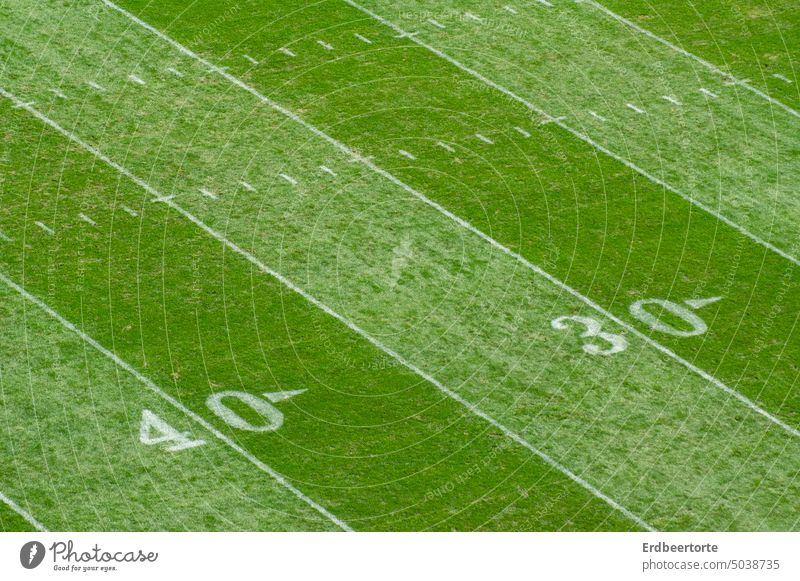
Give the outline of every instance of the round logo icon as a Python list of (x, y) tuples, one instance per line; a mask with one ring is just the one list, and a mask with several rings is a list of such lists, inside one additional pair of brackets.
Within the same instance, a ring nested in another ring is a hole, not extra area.
[(27, 569), (33, 569), (40, 565), (45, 556), (45, 548), (43, 544), (37, 541), (32, 541), (24, 544), (20, 551), (20, 561), (23, 567)]

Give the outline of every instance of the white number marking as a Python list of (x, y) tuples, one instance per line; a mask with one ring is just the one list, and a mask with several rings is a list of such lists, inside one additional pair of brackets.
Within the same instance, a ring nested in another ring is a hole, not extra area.
[[(271, 404), (289, 399), (304, 392), (305, 390), (263, 393), (266, 400), (248, 393), (239, 391), (225, 391), (212, 394), (207, 398), (207, 407), (230, 426), (239, 429), (255, 432), (268, 432), (277, 430), (283, 425), (284, 419), (283, 413)], [(243, 418), (224, 403), (225, 398), (235, 399), (246, 405), (263, 418), (266, 422), (260, 425), (256, 425)]]
[(566, 330), (570, 328), (570, 321), (584, 326), (585, 330), (580, 336), (584, 338), (597, 338), (606, 341), (610, 346), (604, 349), (592, 342), (585, 342), (582, 347), (585, 352), (594, 355), (611, 355), (625, 350), (628, 345), (626, 338), (620, 335), (603, 332), (601, 323), (594, 318), (581, 316), (563, 316), (553, 320), (550, 325), (557, 330)]
[[(633, 303), (630, 307), (630, 313), (641, 322), (648, 326), (653, 330), (679, 337), (690, 337), (700, 335), (706, 332), (708, 328), (704, 320), (692, 311), (681, 305), (671, 301), (660, 299), (643, 299)], [(659, 316), (646, 309), (647, 305), (656, 305), (688, 324), (689, 329), (681, 329), (660, 320)], [(684, 302), (693, 309), (701, 308), (719, 300), (723, 297), (715, 297), (707, 299), (691, 299)]]
[(193, 440), (190, 433), (186, 432), (180, 432), (166, 422), (149, 409), (143, 409), (142, 414), (139, 439), (141, 443), (147, 445), (157, 445), (172, 442), (171, 446), (166, 446), (166, 450), (173, 452), (199, 446), (205, 444), (203, 439)]

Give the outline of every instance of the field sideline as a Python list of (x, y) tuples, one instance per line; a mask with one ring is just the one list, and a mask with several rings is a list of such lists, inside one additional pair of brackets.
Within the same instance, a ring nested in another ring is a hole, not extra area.
[(316, 3), (73, 0), (57, 6), (22, 0), (2, 6), (0, 241), (0, 290), (7, 334), (0, 339), (1, 458), (0, 527), (7, 530), (793, 530), (800, 528), (800, 336), (799, 207), (796, 196), (800, 119), (784, 59), (777, 77), (743, 80), (753, 65), (731, 58), (733, 69), (663, 38), (664, 30), (641, 28), (614, 2), (458, 3), (331, 1)]

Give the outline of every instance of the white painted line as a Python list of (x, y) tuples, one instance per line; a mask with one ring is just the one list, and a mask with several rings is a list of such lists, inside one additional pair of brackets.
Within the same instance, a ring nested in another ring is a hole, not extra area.
[(14, 108), (23, 108), (23, 104), (24, 105), (32, 107), (35, 105), (35, 101), (28, 101), (21, 105), (14, 104), (13, 107)]
[(414, 31), (412, 32), (403, 32), (395, 36), (395, 38), (399, 39), (408, 38), (413, 38), (418, 35), (418, 31)]
[(465, 18), (479, 23), (483, 23), (483, 19), (474, 14), (470, 12), (465, 12), (464, 17), (465, 15)]
[(717, 99), (718, 95), (711, 91), (705, 88), (700, 88), (699, 91), (700, 92), (709, 97), (713, 99)]
[(530, 138), (531, 134), (527, 131), (519, 126), (515, 126), (514, 129), (516, 131), (524, 137), (526, 138)]
[(543, 113), (544, 119), (538, 124), (541, 126), (546, 125), (552, 123), (559, 125), (560, 127), (564, 126), (561, 124), (566, 120), (566, 116), (553, 117)]
[(772, 75), (772, 76), (777, 79), (789, 84), (793, 83), (793, 81), (782, 74), (776, 73)]
[(451, 153), (455, 153), (455, 149), (449, 145), (441, 141), (437, 141), (437, 146), (438, 146), (442, 148)]
[(627, 107), (632, 110), (638, 114), (645, 114), (645, 111), (635, 105), (630, 103), (626, 103), (626, 107)]
[(2, 240), (6, 242), (11, 242), (14, 240), (4, 233), (5, 232), (0, 231), (0, 240)]
[(685, 50), (627, 19), (615, 13), (594, 0), (582, 0), (581, 3), (591, 6), (617, 21), (658, 42), (676, 52), (695, 61), (734, 85), (740, 86), (794, 116), (800, 119), (800, 112), (773, 98), (749, 84), (749, 79), (739, 79), (708, 61)]
[(128, 214), (133, 217), (138, 217), (138, 212), (124, 205), (120, 205), (121, 209)]
[(552, 8), (553, 6), (554, 5), (547, 0), (536, 0), (538, 3), (549, 8)]
[(151, 199), (151, 202), (156, 203), (167, 203), (171, 202), (174, 197), (173, 195), (169, 195), (167, 196), (161, 196)]
[(359, 40), (367, 44), (372, 44), (372, 41), (367, 38), (359, 33), (355, 33), (354, 36)]
[[(465, 65), (442, 51), (416, 38), (412, 38), (414, 42), (508, 97), (524, 105), (530, 110), (540, 115), (546, 119), (541, 125), (552, 122), (572, 135), (645, 177), (652, 182), (679, 196), (757, 243), (796, 265), (800, 267), (800, 260), (769, 242), (751, 232), (725, 216), (718, 211), (687, 194), (628, 160), (615, 153), (586, 135), (564, 123), (565, 117), (554, 117), (524, 98)], [(401, 28), (352, 0), (343, 1), (370, 16), (393, 30), (402, 32)]]
[(49, 532), (47, 528), (28, 512), (7, 496), (4, 493), (0, 492), (0, 500), (40, 532)]
[(293, 57), (297, 57), (296, 53), (285, 47), (278, 48), (279, 52), (280, 52), (288, 56)]
[(172, 74), (180, 78), (184, 76), (184, 75), (185, 74), (178, 70), (173, 67), (168, 67), (166, 70)]
[(34, 221), (35, 225), (37, 226), (47, 233), (51, 235), (55, 234), (54, 230), (42, 222), (40, 221)]
[(326, 166), (322, 165), (321, 164), (320, 168), (322, 171), (332, 176), (336, 177), (337, 175), (333, 170)]
[(481, 141), (488, 144), (493, 145), (495, 142), (489, 138), (479, 133), (475, 133), (475, 137)]
[(67, 101), (67, 97), (63, 92), (56, 88), (52, 88), (48, 90), (59, 98)]
[(518, 12), (514, 7), (509, 5), (506, 5), (502, 8), (506, 11), (517, 16)]
[(297, 180), (290, 176), (284, 173), (279, 173), (279, 177), (283, 179), (292, 185), (295, 186), (298, 184)]
[(589, 114), (596, 119), (602, 122), (606, 122), (607, 120), (605, 117), (595, 112), (590, 110)]
[(97, 82), (90, 80), (91, 81), (87, 81), (87, 85), (96, 90), (101, 92), (105, 91), (105, 88), (97, 83)]
[(699, 309), (722, 300), (723, 297), (719, 296), (702, 299), (688, 299), (683, 302), (688, 305), (694, 309)]
[(307, 389), (300, 389), (298, 390), (291, 390), (275, 392), (267, 392), (262, 394), (266, 399), (273, 403), (278, 403), (290, 399), (299, 395), (301, 395), (307, 391)]
[(97, 224), (95, 221), (85, 214), (83, 213), (79, 213), (79, 218), (83, 221), (93, 226), (96, 226)]
[(397, 152), (401, 155), (411, 160), (415, 160), (417, 159), (414, 155), (407, 151), (402, 149), (401, 149)]
[[(244, 250), (173, 201), (169, 200), (168, 205), (227, 247), (243, 257), (266, 274), (271, 276), (346, 326), (477, 416), (481, 418), (552, 467), (647, 530), (655, 530), (651, 525), (608, 496), (593, 485), (561, 464), (495, 419), (384, 344), (357, 325), (311, 295), (288, 278), (264, 264), (248, 251)], [(129, 365), (90, 338), (43, 303), (0, 273), (0, 279), (46, 310), (117, 362), (139, 378), (163, 397), (183, 410), (188, 415), (205, 426), (216, 435), (253, 462), (258, 462), (261, 467), (300, 498), (344, 529), (349, 530), (348, 525), (294, 487), (280, 474), (258, 460), (166, 393)], [(102, 161), (130, 179), (155, 198), (164, 198), (160, 193), (146, 182), (101, 152), (35, 109), (27, 108), (29, 112), (46, 124), (85, 149)], [(410, 192), (416, 191), (373, 164), (366, 164)], [(13, 101), (21, 101), (15, 96), (0, 87), (0, 94)], [(441, 210), (460, 223), (468, 224), (442, 208)], [(429, 204), (436, 204), (417, 192), (417, 197)], [(339, 149), (350, 152), (344, 145), (338, 144)], [(102, 0), (108, 5), (117, 8), (108, 0)], [(332, 138), (326, 137), (328, 141), (337, 144)], [(132, 14), (128, 17), (136, 19)]]
[(438, 21), (434, 19), (428, 19), (428, 22), (435, 27), (443, 30), (447, 28), (446, 27)]
[(211, 199), (216, 200), (218, 199), (218, 195), (215, 193), (205, 188), (199, 188), (200, 193), (207, 197)]
[(231, 438), (222, 433), (199, 415), (188, 408), (177, 399), (173, 397), (163, 390), (150, 379), (144, 375), (117, 355), (106, 348), (57, 312), (51, 307), (0, 272), (0, 281), (10, 287), (26, 299), (41, 309), (91, 346), (134, 377), (150, 390), (170, 404), (248, 460), (262, 471), (266, 473), (310, 506), (344, 530), (348, 531), (352, 530), (348, 525), (295, 487), (282, 475), (240, 446)]
[(259, 61), (252, 57), (246, 54), (243, 54), (242, 57), (252, 64), (256, 65), (260, 64)]
[(146, 85), (145, 81), (139, 77), (133, 74), (128, 74), (128, 79), (134, 83), (141, 85)]
[(675, 98), (671, 96), (667, 95), (662, 95), (661, 98), (677, 106), (681, 106), (681, 102), (679, 101)]
[(326, 50), (331, 51), (335, 48), (333, 46), (326, 42), (321, 40), (317, 40), (317, 43), (325, 49)]
[[(530, 270), (538, 274), (553, 284), (638, 337), (657, 350), (666, 355), (711, 383), (756, 413), (764, 417), (794, 436), (800, 437), (800, 431), (788, 425), (715, 377), (672, 351), (605, 309), (595, 302), (541, 268), (478, 229), (468, 222), (427, 197), (368, 159), (361, 156), (345, 145), (304, 120), (292, 111), (273, 101), (246, 83), (222, 70), (165, 34), (108, 0), (101, 0), (108, 6), (113, 8), (180, 51), (203, 64), (243, 90), (305, 128), (343, 153), (361, 162), (373, 171), (482, 239), (503, 253), (513, 258)], [(375, 18), (394, 30), (402, 30), (351, 0), (343, 0), (348, 4)], [(416, 38), (412, 40), (418, 44), (436, 52), (459, 68), (464, 66)], [(61, 128), (33, 108), (25, 108), (50, 125)], [(528, 104), (531, 109), (555, 122), (561, 123), (560, 118), (555, 118)], [(0, 93), (14, 101), (21, 102), (17, 97), (0, 88)], [(664, 182), (656, 182), (673, 191), (679, 193)], [(473, 71), (484, 82), (493, 83)], [(520, 98), (509, 92), (516, 100)]]
[(251, 192), (257, 192), (256, 188), (247, 182), (245, 181), (240, 181), (239, 183), (242, 187)]

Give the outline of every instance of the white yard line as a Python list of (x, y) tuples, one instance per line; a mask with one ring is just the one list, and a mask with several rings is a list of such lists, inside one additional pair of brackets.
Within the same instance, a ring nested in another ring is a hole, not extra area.
[[(584, 479), (537, 448), (527, 440), (498, 421), (384, 344), (357, 325), (301, 288), (288, 278), (264, 264), (256, 257), (236, 244), (173, 201), (172, 197), (165, 197), (148, 183), (100, 151), (34, 108), (25, 106), (26, 110), (38, 119), (81, 147), (132, 181), (156, 199), (161, 201), (256, 267), (262, 272), (272, 277), (319, 309), (336, 319), (408, 369), (430, 383), (446, 395), (523, 447), (527, 449), (547, 464), (566, 476), (646, 530), (656, 530), (644, 520), (611, 498)], [(251, 460), (302, 499), (343, 528), (349, 530), (348, 526), (293, 486), (280, 474), (261, 462), (211, 426), (207, 422), (156, 386), (147, 378), (64, 319), (43, 303), (0, 273), (0, 281), (4, 282), (44, 309), (135, 376), (164, 398), (210, 430), (216, 436)], [(18, 97), (0, 87), (0, 94), (16, 103), (23, 103)]]
[(678, 53), (693, 60), (728, 81), (733, 85), (739, 86), (745, 89), (800, 119), (800, 112), (750, 85), (746, 79), (739, 79), (708, 61), (680, 47), (623, 17), (615, 13), (601, 4), (593, 0), (581, 0), (581, 3), (591, 6), (617, 21), (656, 41)]
[(28, 512), (7, 496), (0, 491), (0, 501), (1, 501), (8, 506), (36, 529), (41, 532), (49, 532), (47, 528)]
[[(554, 117), (529, 101), (467, 66), (440, 50), (415, 37), (409, 37), (413, 42), (433, 53), (465, 72), (545, 118), (544, 123), (553, 123), (579, 139), (645, 177), (649, 180), (686, 200), (752, 240), (796, 265), (800, 267), (799, 259), (749, 231), (709, 206), (684, 193), (663, 180), (653, 175), (637, 165), (613, 152), (586, 135), (566, 124), (563, 117)], [(402, 29), (379, 15), (351, 0), (343, 1), (392, 29), (402, 33)]]
[(451, 153), (455, 153), (455, 149), (449, 145), (441, 141), (437, 141), (437, 145), (442, 148)]
[[(116, 10), (177, 49), (182, 53), (194, 59), (226, 79), (305, 128), (347, 155), (358, 160), (373, 171), (385, 178), (424, 203), (435, 209), (451, 220), (479, 237), (503, 253), (513, 258), (529, 269), (619, 325), (651, 346), (711, 383), (739, 401), (754, 412), (763, 416), (795, 437), (800, 437), (800, 431), (788, 425), (715, 377), (672, 351), (613, 314), (562, 281), (478, 229), (468, 222), (427, 197), (376, 164), (369, 159), (365, 158), (334, 138), (310, 124), (288, 109), (268, 98), (249, 85), (198, 55), (178, 42), (108, 0), (102, 0), (105, 4)], [(351, 0), (343, 0), (378, 19), (394, 30), (402, 32), (399, 28), (378, 16), (360, 7)], [(412, 37), (412, 41), (421, 45), (455, 63), (450, 57)], [(566, 127), (560, 120), (534, 108), (537, 112), (563, 127)], [(20, 99), (13, 97), (14, 101), (24, 106)], [(30, 111), (36, 111), (31, 107), (23, 107)], [(674, 190), (665, 183), (661, 182), (666, 187)], [(477, 72), (478, 78), (483, 78)], [(800, 266), (800, 261), (794, 260)]]
[(35, 221), (34, 224), (47, 233), (51, 235), (55, 234), (54, 230), (47, 225), (40, 221)]
[(334, 177), (337, 177), (337, 173), (325, 165), (321, 165), (320, 168), (322, 171)]
[(417, 159), (414, 155), (407, 151), (403, 149), (401, 149), (397, 151), (401, 156), (405, 157), (408, 159), (413, 161)]
[(293, 186), (296, 186), (298, 183), (296, 179), (284, 173), (279, 173), (279, 177)]
[(79, 213), (79, 218), (83, 221), (92, 226), (97, 226), (97, 223), (91, 218), (85, 214), (83, 213)]

